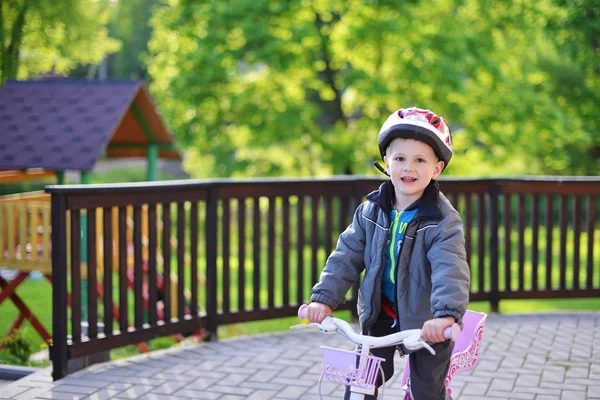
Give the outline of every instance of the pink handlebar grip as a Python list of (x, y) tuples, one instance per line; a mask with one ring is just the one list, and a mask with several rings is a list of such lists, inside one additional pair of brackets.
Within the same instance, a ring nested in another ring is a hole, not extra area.
[(454, 341), (459, 337), (460, 333), (460, 328), (458, 324), (454, 323), (451, 327), (446, 328), (444, 331), (444, 337), (447, 339), (451, 339)]
[(306, 310), (308, 306), (306, 304), (302, 304), (299, 308), (298, 311), (298, 315), (299, 319), (303, 320), (307, 318), (307, 310)]

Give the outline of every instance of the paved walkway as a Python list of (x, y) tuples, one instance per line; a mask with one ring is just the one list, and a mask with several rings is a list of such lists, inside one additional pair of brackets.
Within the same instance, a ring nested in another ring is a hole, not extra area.
[[(353, 347), (338, 334), (329, 335), (305, 330), (241, 338), (175, 348), (92, 366), (52, 384), (49, 368), (0, 388), (0, 398), (23, 399), (212, 399), (226, 400), (243, 399), (261, 400), (272, 399), (319, 399), (317, 388), (320, 366), (320, 345), (348, 348)], [(480, 362), (473, 371), (456, 376), (452, 385), (455, 400), (498, 399), (569, 400), (600, 399), (600, 312), (591, 313), (518, 315), (493, 315), (488, 317)], [(400, 375), (399, 371), (385, 389), (385, 399), (402, 399)], [(341, 399), (342, 387), (328, 383), (323, 383), (324, 399)], [(396, 361), (398, 371), (403, 368), (403, 361), (398, 357)]]

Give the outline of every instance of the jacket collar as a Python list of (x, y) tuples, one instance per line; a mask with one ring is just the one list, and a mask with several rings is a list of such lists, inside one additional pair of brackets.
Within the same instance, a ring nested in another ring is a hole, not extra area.
[[(424, 219), (442, 219), (442, 214), (438, 205), (439, 197), (439, 184), (434, 180), (432, 180), (425, 190), (422, 197), (410, 206), (408, 207), (409, 209), (418, 206), (418, 210), (413, 220)], [(367, 195), (367, 200), (377, 205), (388, 215), (392, 209), (392, 201), (394, 197), (394, 187), (390, 179), (380, 185), (379, 189), (372, 192)]]

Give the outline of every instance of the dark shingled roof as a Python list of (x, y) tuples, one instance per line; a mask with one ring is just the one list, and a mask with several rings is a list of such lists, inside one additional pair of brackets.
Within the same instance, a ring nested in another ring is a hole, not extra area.
[[(134, 150), (123, 151), (117, 148), (113, 156), (144, 156), (147, 145), (152, 142), (164, 145), (167, 150), (159, 155), (179, 158), (179, 154), (172, 147), (172, 141), (141, 82), (81, 81), (63, 79), (42, 81), (7, 81), (0, 89), (0, 168), (26, 169), (38, 167), (53, 170), (91, 170), (97, 159), (105, 152), (110, 157), (108, 144), (134, 144)], [(147, 132), (148, 128), (157, 135), (150, 139), (140, 132)], [(118, 130), (125, 123), (127, 128)]]

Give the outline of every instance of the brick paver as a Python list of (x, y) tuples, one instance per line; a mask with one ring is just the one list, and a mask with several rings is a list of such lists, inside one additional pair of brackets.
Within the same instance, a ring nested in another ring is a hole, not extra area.
[[(218, 400), (239, 399), (319, 399), (317, 384), (320, 370), (320, 345), (352, 349), (353, 345), (339, 335), (326, 335), (315, 331), (305, 330), (247, 337), (168, 349), (121, 360), (94, 365), (56, 382), (52, 382), (49, 368), (0, 388), (0, 399), (75, 399), (98, 400), (140, 399), (214, 399)], [(567, 400), (574, 399), (600, 399), (600, 312), (581, 312), (526, 315), (489, 315), (479, 362), (475, 370), (455, 376), (452, 386), (454, 400), (495, 399)], [(397, 357), (395, 361), (397, 373), (386, 386), (387, 399), (402, 397), (401, 373), (404, 367), (404, 360)], [(343, 387), (324, 381), (321, 391), (325, 400), (342, 399)]]

